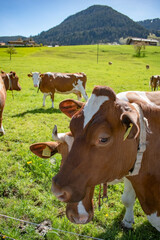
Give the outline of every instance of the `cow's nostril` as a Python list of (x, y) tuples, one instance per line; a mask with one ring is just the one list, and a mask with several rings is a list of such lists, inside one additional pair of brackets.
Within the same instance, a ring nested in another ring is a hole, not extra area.
[(70, 197), (70, 196), (69, 192), (63, 191), (61, 195), (57, 196), (57, 197), (60, 201), (67, 202), (69, 201)]
[(55, 179), (53, 177), (52, 184), (52, 189), (51, 189), (53, 193), (60, 201), (67, 202), (70, 200), (71, 196), (71, 195), (70, 191), (68, 191), (62, 188), (57, 184)]

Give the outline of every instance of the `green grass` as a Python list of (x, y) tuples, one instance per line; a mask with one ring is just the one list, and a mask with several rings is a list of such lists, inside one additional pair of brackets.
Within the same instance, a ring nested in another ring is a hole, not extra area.
[[(97, 62), (97, 46), (77, 46), (50, 48), (45, 47), (31, 48), (16, 48), (17, 54), (12, 55), (11, 62), (5, 48), (0, 48), (0, 68), (7, 72), (12, 70), (16, 72), (19, 77), (22, 90), (21, 92), (14, 92), (14, 100), (11, 92), (7, 91), (7, 98), (3, 116), (3, 124), (6, 134), (0, 138), (0, 214), (3, 214), (33, 222), (40, 223), (46, 219), (50, 219), (52, 223), (52, 227), (71, 232), (109, 240), (115, 239), (120, 240), (156, 240), (160, 239), (160, 235), (148, 222), (138, 202), (134, 205), (135, 219), (134, 230), (126, 232), (121, 229), (120, 222), (124, 215), (124, 208), (121, 202), (121, 195), (123, 191), (123, 184), (119, 184), (114, 186), (110, 186), (108, 192), (109, 202), (103, 205), (101, 211), (98, 210), (98, 187), (96, 187), (94, 198), (95, 212), (93, 221), (86, 225), (76, 225), (69, 222), (65, 215), (65, 204), (58, 201), (51, 192), (51, 179), (58, 171), (61, 159), (58, 153), (55, 157), (57, 161), (53, 166), (49, 160), (43, 160), (34, 155), (30, 152), (29, 147), (32, 143), (51, 140), (52, 130), (55, 124), (57, 124), (59, 133), (69, 131), (69, 119), (59, 111), (59, 102), (67, 98), (76, 98), (74, 94), (66, 95), (55, 94), (55, 110), (51, 109), (51, 102), (48, 96), (46, 103), (46, 107), (42, 108), (42, 101), (43, 95), (34, 88), (32, 80), (26, 76), (30, 71), (51, 72), (85, 72), (87, 75), (87, 84), (86, 91), (90, 97), (92, 90), (95, 85), (107, 85), (113, 88), (116, 93), (128, 90), (149, 90), (149, 80), (152, 75), (160, 74), (160, 47), (146, 47), (146, 57), (142, 58), (134, 58), (134, 46), (115, 46), (99, 45), (99, 52), (98, 65)], [(53, 231), (49, 231), (45, 238), (36, 232), (35, 226), (29, 225), (22, 226), (19, 222), (9, 219), (0, 218), (0, 233), (16, 239), (46, 239), (51, 240), (55, 239), (72, 240), (85, 238), (59, 232), (58, 235)], [(146, 70), (145, 65), (150, 64), (150, 69)], [(111, 66), (107, 64), (110, 61), (114, 62)]]

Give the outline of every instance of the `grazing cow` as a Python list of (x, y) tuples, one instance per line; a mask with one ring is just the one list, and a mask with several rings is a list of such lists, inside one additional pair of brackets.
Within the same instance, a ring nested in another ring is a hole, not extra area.
[(3, 71), (1, 71), (0, 78), (0, 135), (4, 135), (5, 133), (2, 123), (2, 116), (5, 104), (6, 98), (6, 91), (9, 90), (15, 90), (20, 91), (21, 89), (20, 84), (19, 86), (18, 78), (15, 72), (6, 73)]
[[(73, 144), (68, 156), (58, 174), (53, 178), (52, 185), (52, 190), (59, 200), (66, 202), (73, 202), (80, 201), (85, 195), (87, 188), (105, 182), (110, 182), (116, 179), (120, 179), (126, 177), (132, 186), (140, 203), (142, 208), (151, 224), (160, 232), (160, 161), (159, 163), (160, 154), (159, 149), (160, 143), (157, 139), (158, 134), (160, 134), (160, 109), (158, 106), (139, 102), (131, 104), (117, 98), (113, 90), (108, 87), (96, 86), (94, 89), (90, 98), (84, 107), (77, 112), (76, 106), (75, 102), (67, 101), (63, 101), (60, 107), (65, 107), (67, 115), (71, 105), (73, 115), (75, 107), (75, 113), (71, 119), (70, 128), (74, 138)], [(152, 101), (156, 102), (157, 94)]]
[(19, 78), (16, 74), (16, 72), (10, 71), (10, 73), (6, 73), (3, 71), (1, 71), (1, 74), (0, 74), (3, 80), (5, 87), (6, 91), (8, 90), (12, 90), (10, 91), (15, 90), (20, 91), (21, 89), (20, 85), (18, 81), (19, 81)]
[[(72, 133), (63, 133), (57, 134), (57, 130), (58, 129), (54, 128), (52, 136), (53, 136), (53, 139), (57, 142), (45, 142), (32, 144), (29, 149), (36, 155), (42, 158), (49, 158), (55, 154), (60, 153), (62, 157), (61, 166), (61, 168), (64, 163), (65, 159), (66, 159), (71, 148), (74, 140), (71, 134)], [(66, 214), (68, 219), (72, 222), (78, 224), (85, 224), (92, 220), (94, 214), (93, 205), (93, 200), (94, 187), (89, 187), (86, 192), (86, 194), (83, 200), (79, 202), (72, 203), (68, 203), (66, 207)], [(135, 200), (135, 193), (133, 188), (129, 181), (126, 179), (124, 179), (125, 186), (124, 188), (124, 192), (122, 196), (122, 201), (126, 208), (126, 212), (124, 218), (122, 222), (124, 227), (128, 228), (132, 228), (132, 223), (134, 222), (133, 207)], [(119, 182), (121, 182), (121, 180), (119, 181), (115, 181), (108, 184), (112, 185), (110, 184), (115, 184)]]
[(42, 74), (38, 72), (33, 72), (30, 74), (28, 74), (28, 77), (32, 77), (35, 88), (37, 86), (44, 95), (43, 98), (43, 106), (45, 106), (45, 100), (48, 95), (52, 96), (51, 97), (52, 104), (52, 108), (54, 108), (54, 96), (55, 92), (63, 94), (67, 94), (72, 93), (76, 94), (79, 101), (81, 98), (81, 93), (85, 99), (86, 101), (88, 98), (85, 89), (87, 79), (85, 74), (83, 73), (59, 73), (49, 72)]
[(149, 84), (151, 88), (152, 92), (154, 90), (155, 92), (156, 88), (158, 91), (158, 87), (160, 83), (160, 75), (155, 75), (150, 78), (150, 83)]
[(151, 68), (150, 67), (147, 63), (146, 68), (147, 69)]
[[(64, 163), (64, 162), (67, 157), (70, 150), (72, 146), (73, 140), (71, 133), (63, 133), (57, 134), (56, 128), (55, 130), (54, 128), (53, 135), (52, 134), (53, 138), (57, 142), (45, 142), (32, 144), (29, 149), (36, 155), (42, 158), (49, 158), (55, 154), (57, 153), (61, 154), (62, 158), (61, 163), (61, 168)], [(79, 224), (83, 224), (87, 223), (92, 220), (94, 214), (92, 197), (93, 197), (94, 188), (89, 188), (84, 199), (81, 201), (77, 203), (68, 203), (66, 209), (66, 214), (69, 220), (72, 222)]]
[(108, 62), (109, 65), (112, 65), (112, 62)]

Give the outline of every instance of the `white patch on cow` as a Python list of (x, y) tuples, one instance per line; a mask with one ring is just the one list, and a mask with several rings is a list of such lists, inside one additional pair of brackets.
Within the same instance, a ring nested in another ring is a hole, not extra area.
[(131, 183), (127, 178), (124, 178), (124, 191), (122, 197), (122, 201), (126, 209), (125, 215), (122, 221), (123, 225), (127, 228), (132, 228), (132, 224), (134, 223), (134, 218), (133, 207), (135, 202), (136, 196), (135, 192)]
[(82, 215), (84, 219), (85, 216), (87, 222), (87, 220), (89, 215), (86, 210), (81, 200), (78, 204), (77, 208), (78, 214), (79, 215), (81, 216)]
[(66, 142), (66, 144), (68, 145), (68, 149), (70, 152), (74, 139), (73, 137), (68, 135), (65, 133), (57, 133), (57, 135), (53, 134), (52, 135), (53, 140), (62, 142)]
[(50, 75), (53, 76), (53, 73), (49, 72), (46, 72), (46, 74), (50, 76)]
[(128, 99), (126, 95), (128, 92), (121, 92), (117, 94), (116, 93), (116, 97), (120, 99), (128, 102)]
[(70, 151), (73, 144), (74, 138), (71, 136), (66, 135), (65, 138), (65, 140), (68, 146), (68, 151)]
[(72, 83), (74, 84), (73, 85), (74, 89), (80, 92), (81, 92), (82, 95), (87, 102), (88, 98), (88, 97), (85, 90), (83, 86), (83, 82), (79, 79), (78, 78), (77, 84)]
[(58, 77), (65, 78), (70, 78), (70, 77), (67, 73), (63, 74), (65, 73), (54, 73), (53, 76), (54, 78)]
[(108, 182), (108, 185), (115, 185), (115, 184), (123, 182), (123, 178), (119, 179), (116, 179), (111, 182)]
[[(44, 93), (43, 98), (43, 108), (45, 105), (45, 101), (47, 96), (51, 96), (53, 94), (50, 92), (48, 93)], [(52, 104), (52, 109), (54, 106), (54, 104), (51, 98)]]
[(0, 83), (0, 92), (3, 88), (3, 85), (4, 84)]
[(9, 89), (12, 87), (12, 82), (10, 77), (9, 74), (6, 74), (8, 78), (9, 82), (8, 90)]
[(39, 75), (41, 74), (38, 72), (32, 72), (32, 75), (33, 83), (35, 87), (39, 87), (39, 84), (41, 79)]
[(78, 74), (74, 73), (73, 75), (78, 78), (79, 77), (83, 77), (83, 74), (80, 74), (76, 73)]
[(83, 110), (84, 114), (84, 129), (85, 127), (95, 114), (99, 109), (100, 107), (104, 102), (109, 100), (109, 97), (107, 96), (97, 96), (94, 94), (93, 93), (87, 102)]
[(152, 214), (147, 216), (148, 220), (151, 224), (154, 228), (155, 227), (159, 232), (160, 230), (160, 217), (157, 216), (157, 212), (156, 212)]
[(150, 101), (147, 96), (145, 92), (141, 91), (129, 91), (125, 92), (122, 92), (117, 94), (116, 97), (122, 100), (129, 102), (128, 98), (127, 97), (127, 93), (131, 93), (129, 92), (133, 93), (132, 92), (137, 94), (142, 100), (153, 106), (155, 106), (155, 104)]
[(5, 133), (3, 126), (1, 126), (0, 131), (0, 135), (4, 135)]

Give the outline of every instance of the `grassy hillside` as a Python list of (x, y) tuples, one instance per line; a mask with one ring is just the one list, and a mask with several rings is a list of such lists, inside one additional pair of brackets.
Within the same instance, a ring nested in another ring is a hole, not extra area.
[[(59, 132), (65, 132), (69, 130), (69, 119), (58, 110), (59, 102), (67, 98), (76, 98), (75, 94), (65, 95), (55, 94), (55, 110), (51, 109), (51, 102), (49, 98), (46, 101), (46, 107), (42, 108), (42, 93), (37, 91), (33, 86), (32, 80), (26, 76), (31, 71), (50, 72), (48, 71), (61, 72), (85, 72), (88, 78), (86, 90), (90, 97), (92, 90), (95, 85), (107, 85), (113, 88), (116, 93), (128, 90), (149, 90), (149, 80), (151, 75), (156, 74), (160, 74), (160, 48), (156, 47), (146, 47), (146, 58), (137, 58), (133, 57), (134, 51), (133, 46), (110, 46), (100, 45), (98, 63), (97, 62), (97, 45), (91, 46), (82, 46), (50, 48), (16, 48), (17, 54), (13, 55), (11, 62), (5, 48), (0, 50), (0, 68), (7, 72), (11, 70), (15, 71), (19, 77), (22, 90), (21, 92), (14, 92), (14, 100), (11, 92), (7, 92), (7, 99), (3, 117), (3, 124), (6, 134), (0, 138), (0, 213), (36, 223), (40, 223), (47, 219), (51, 220), (53, 228), (57, 228), (63, 230), (109, 240), (115, 239), (128, 240), (134, 239), (139, 240), (145, 239), (150, 240), (160, 239), (159, 234), (148, 222), (137, 200), (134, 208), (135, 218), (134, 231), (125, 232), (121, 229), (120, 224), (124, 214), (124, 208), (121, 202), (121, 195), (123, 191), (123, 184), (119, 184), (114, 186), (110, 186), (108, 192), (108, 203), (103, 205), (101, 211), (98, 210), (98, 186), (94, 196), (95, 213), (94, 220), (90, 223), (86, 225), (75, 225), (69, 222), (65, 215), (65, 205), (57, 200), (51, 192), (51, 178), (57, 173), (60, 163), (60, 157), (57, 153), (55, 157), (57, 161), (54, 165), (48, 160), (43, 160), (32, 154), (29, 150), (30, 144), (42, 141), (50, 141), (54, 124), (57, 124)], [(10, 219), (5, 219), (0, 217), (0, 234), (20, 240), (35, 239), (44, 239), (51, 240), (55, 239), (64, 240), (87, 239), (67, 233), (58, 232), (59, 236), (53, 231), (48, 232), (46, 238), (38, 234), (34, 225), (26, 225)], [(145, 65), (150, 64), (150, 69), (146, 70)], [(109, 60), (113, 62), (113, 65), (108, 65)]]

